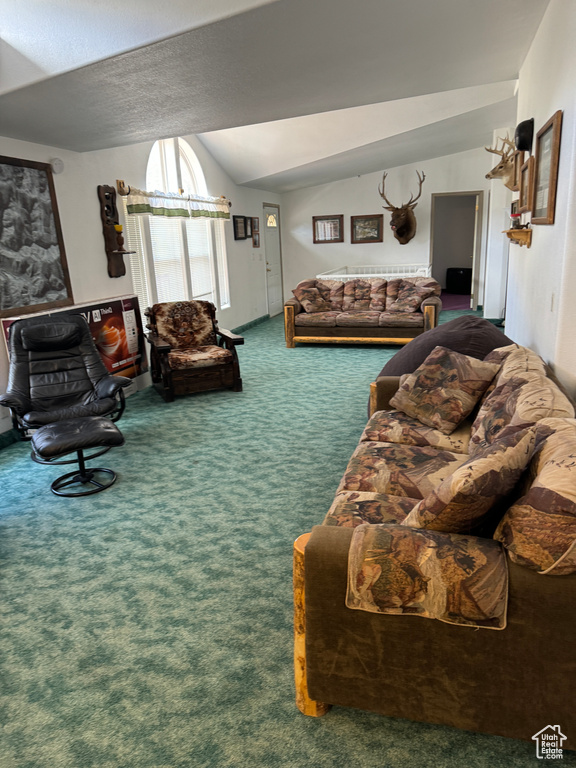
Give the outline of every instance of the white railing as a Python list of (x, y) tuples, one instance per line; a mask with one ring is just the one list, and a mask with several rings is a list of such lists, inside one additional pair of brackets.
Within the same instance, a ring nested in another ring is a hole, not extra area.
[(344, 281), (359, 278), (364, 278), (377, 277), (389, 279), (400, 277), (416, 277), (420, 276), (427, 277), (431, 276), (431, 264), (388, 264), (386, 265), (346, 266), (324, 272), (316, 275), (316, 279), (328, 279)]

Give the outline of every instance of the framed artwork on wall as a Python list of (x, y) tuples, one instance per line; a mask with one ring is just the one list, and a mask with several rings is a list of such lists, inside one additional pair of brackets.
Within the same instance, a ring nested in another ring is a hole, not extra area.
[(344, 241), (343, 215), (334, 215), (330, 216), (313, 216), (313, 241), (315, 244), (322, 243), (335, 243)]
[(520, 187), (520, 174), (522, 166), (524, 162), (524, 151), (516, 150), (514, 153), (513, 177), (512, 181), (513, 181), (512, 191), (519, 191)]
[(258, 232), (253, 231), (252, 233), (252, 237), (253, 247), (256, 248), (260, 248), (260, 233)]
[(250, 217), (245, 217), (245, 228), (246, 238), (251, 238), (252, 236), (252, 218)]
[(559, 109), (537, 133), (536, 142), (535, 163), (534, 200), (531, 224), (554, 224), (561, 134), (563, 112)]
[(534, 191), (534, 157), (531, 156), (522, 166), (520, 173), (520, 193), (518, 211), (520, 213), (531, 213), (533, 209)]
[(247, 238), (246, 231), (246, 217), (234, 215), (233, 218), (233, 222), (234, 240), (243, 240)]
[(374, 215), (369, 215), (351, 216), (351, 244), (366, 243), (376, 243), (383, 242), (383, 214), (376, 214)]
[(259, 232), (259, 217), (252, 217), (252, 229), (253, 233), (255, 232)]
[(73, 299), (51, 168), (50, 164), (0, 156), (0, 318), (73, 305)]

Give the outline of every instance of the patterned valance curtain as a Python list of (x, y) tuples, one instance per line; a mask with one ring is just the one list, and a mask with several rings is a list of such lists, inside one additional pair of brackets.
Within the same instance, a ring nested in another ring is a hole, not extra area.
[(168, 217), (221, 219), (230, 219), (229, 202), (225, 197), (206, 197), (182, 195), (157, 191), (150, 192), (137, 189), (131, 187), (126, 199), (127, 213), (134, 215), (148, 215)]

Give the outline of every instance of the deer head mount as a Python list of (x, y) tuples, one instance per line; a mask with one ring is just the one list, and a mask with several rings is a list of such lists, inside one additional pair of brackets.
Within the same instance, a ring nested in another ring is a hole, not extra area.
[[(485, 147), (486, 151), (499, 155), (501, 158), (497, 165), (492, 168), (486, 176), (487, 179), (501, 179), (506, 187), (512, 190), (514, 189), (514, 161), (515, 145), (506, 135), (506, 138), (499, 138), (496, 143), (496, 147), (492, 148)], [(498, 141), (502, 141), (502, 147), (498, 150)]]
[(422, 192), (422, 185), (426, 177), (424, 173), (416, 172), (419, 180), (419, 190), (415, 199), (411, 193), (409, 202), (398, 207), (394, 206), (386, 197), (384, 191), (385, 180), (388, 174), (384, 171), (381, 188), (379, 187), (379, 194), (387, 204), (384, 209), (392, 212), (390, 226), (393, 231), (394, 236), (400, 244), (406, 244), (416, 235), (416, 219), (413, 211)]

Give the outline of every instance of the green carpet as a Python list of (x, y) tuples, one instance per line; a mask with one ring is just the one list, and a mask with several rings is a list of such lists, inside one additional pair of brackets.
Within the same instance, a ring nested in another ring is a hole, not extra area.
[[(389, 718), (337, 707), (321, 720), (303, 717), (294, 706), (292, 671), (291, 549), (294, 538), (321, 522), (364, 425), (370, 381), (397, 348), (315, 346), (286, 350), (280, 316), (247, 330), (240, 353), (244, 393), (210, 392), (165, 404), (152, 388), (131, 396), (120, 425), (127, 443), (96, 462), (115, 468), (120, 476), (114, 488), (84, 499), (60, 499), (49, 493), (49, 483), (65, 469), (32, 464), (26, 443), (11, 444), (0, 451), (0, 720), (3, 726), (0, 754), (1, 768), (276, 768), (354, 766), (358, 768), (498, 768), (537, 765), (532, 744)], [(572, 752), (562, 763), (576, 765)]]

